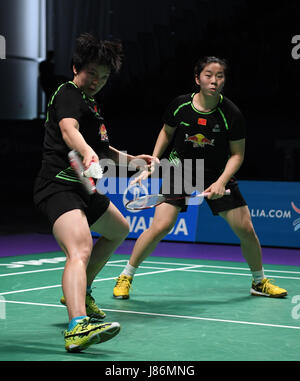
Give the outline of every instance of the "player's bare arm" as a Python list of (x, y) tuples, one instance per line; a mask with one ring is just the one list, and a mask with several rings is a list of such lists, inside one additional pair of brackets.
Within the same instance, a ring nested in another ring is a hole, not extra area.
[(155, 168), (155, 163), (159, 163), (159, 160), (169, 145), (176, 130), (176, 128), (171, 127), (166, 124), (164, 124), (157, 138), (154, 149), (153, 148), (152, 158), (153, 158), (151, 163), (149, 167), (145, 170), (140, 173), (131, 183), (132, 184), (137, 183), (141, 184), (141, 181), (146, 179), (154, 172)]
[(83, 164), (87, 169), (92, 161), (98, 162), (99, 160), (98, 156), (90, 146), (86, 142), (79, 130), (79, 124), (77, 120), (72, 118), (63, 118), (59, 123), (63, 139), (70, 149), (73, 149), (80, 153), (83, 158)]
[(118, 150), (115, 148), (111, 146), (109, 146), (110, 153), (110, 157), (116, 164), (120, 164), (125, 163), (123, 164), (127, 165), (131, 162), (133, 166), (136, 165), (137, 169), (145, 165), (150, 165), (153, 160), (155, 160), (156, 159), (152, 156), (144, 154), (134, 156)]
[(165, 151), (169, 145), (176, 130), (176, 128), (171, 127), (166, 124), (164, 124), (158, 136), (152, 155), (155, 157), (160, 158)]
[(222, 197), (224, 194), (226, 185), (233, 175), (234, 176), (241, 166), (243, 162), (244, 158), (245, 148), (245, 139), (234, 141), (229, 141), (230, 152), (230, 156), (228, 160), (224, 170), (222, 174), (217, 181), (209, 186), (204, 192), (209, 192), (212, 194), (207, 198), (212, 199), (216, 199)]

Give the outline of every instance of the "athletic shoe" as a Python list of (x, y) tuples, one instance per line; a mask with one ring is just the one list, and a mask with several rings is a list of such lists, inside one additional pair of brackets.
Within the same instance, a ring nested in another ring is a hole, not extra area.
[(89, 318), (84, 318), (78, 322), (78, 323), (71, 331), (65, 330), (64, 333), (65, 345), (65, 349), (69, 352), (79, 352), (85, 349), (91, 345), (101, 343), (107, 341), (111, 339), (119, 333), (120, 329), (120, 324), (116, 322), (110, 323), (100, 323), (98, 319), (91, 318), (87, 317)]
[[(95, 300), (90, 294), (87, 294), (86, 297), (86, 310), (87, 316), (100, 319), (104, 319), (106, 316), (105, 312), (103, 311), (96, 305)], [(66, 302), (64, 296), (61, 297), (60, 302), (64, 305), (66, 305)]]
[(117, 280), (116, 284), (113, 290), (113, 295), (115, 298), (122, 299), (129, 299), (129, 292), (133, 278), (132, 276), (129, 276), (122, 274), (117, 278)]
[(287, 290), (281, 288), (273, 284), (271, 279), (264, 278), (261, 282), (255, 285), (254, 281), (253, 283), (252, 281), (252, 288), (250, 289), (250, 293), (255, 296), (262, 296), (278, 298), (283, 297), (287, 295)]

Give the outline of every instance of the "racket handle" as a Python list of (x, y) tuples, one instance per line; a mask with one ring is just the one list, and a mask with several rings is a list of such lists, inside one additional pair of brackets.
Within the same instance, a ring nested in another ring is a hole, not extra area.
[[(226, 189), (224, 195), (224, 196), (228, 195), (227, 196), (231, 194), (231, 193), (230, 189)], [(210, 192), (204, 192), (200, 195), (206, 197), (210, 195)]]
[(82, 184), (85, 188), (88, 193), (91, 194), (96, 193), (96, 187), (93, 178), (89, 177), (85, 177), (83, 174), (84, 170), (83, 164), (78, 154), (75, 150), (71, 150), (68, 154), (70, 164), (73, 169), (77, 175)]

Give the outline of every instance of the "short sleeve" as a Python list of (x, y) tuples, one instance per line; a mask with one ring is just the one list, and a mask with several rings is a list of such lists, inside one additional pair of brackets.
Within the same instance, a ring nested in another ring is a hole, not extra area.
[(177, 127), (178, 123), (178, 116), (177, 118), (179, 103), (179, 98), (176, 98), (169, 104), (165, 111), (163, 115), (163, 122), (169, 126), (172, 127)]
[(55, 101), (55, 110), (57, 121), (58, 122), (64, 118), (73, 118), (79, 121), (83, 114), (82, 109), (82, 97), (80, 93), (76, 88), (70, 87), (65, 86), (56, 96)]
[(243, 115), (236, 105), (235, 106), (232, 102), (231, 107), (231, 119), (228, 128), (229, 126), (228, 137), (229, 135), (229, 140), (232, 141), (244, 139), (246, 138), (246, 124), (245, 119)]

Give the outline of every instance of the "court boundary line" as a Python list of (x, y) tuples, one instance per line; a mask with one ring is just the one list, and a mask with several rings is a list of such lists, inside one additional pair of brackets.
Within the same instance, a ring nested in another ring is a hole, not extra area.
[[(0, 278), (1, 277), (16, 275), (22, 275), (26, 274), (42, 272), (50, 271), (61, 270), (65, 268), (63, 267), (56, 267), (58, 268), (41, 269), (37, 270), (33, 270), (23, 271), (12, 273), (0, 274)], [(114, 263), (128, 261), (126, 260), (117, 260), (115, 261), (112, 262)], [(3, 265), (9, 266), (11, 264), (1, 264), (0, 262), (0, 266)], [(107, 262), (106, 265), (111, 265), (111, 262)], [(16, 263), (17, 265), (17, 261), (12, 263)], [(30, 265), (28, 266), (32, 266), (34, 265)], [(119, 266), (121, 266), (120, 264)]]
[[(103, 307), (103, 311), (121, 313), (134, 314), (150, 316), (163, 317), (175, 318), (184, 319), (196, 320), (227, 323), (248, 325), (269, 327), (276, 328), (283, 328), (300, 330), (300, 326), (294, 326), (275, 324), (254, 322), (235, 320), (227, 319), (213, 318), (193, 316), (182, 315), (164, 314), (152, 312), (134, 311), (127, 310), (105, 309)], [(21, 304), (50, 307), (65, 308), (65, 306), (61, 305), (43, 303), (27, 302), (15, 301), (1, 300), (0, 298), (0, 302), (4, 303)]]
[[(174, 268), (168, 269), (161, 268), (156, 271), (154, 271), (143, 273), (136, 273), (135, 276), (141, 276), (150, 275), (169, 272), (179, 271), (194, 272), (214, 274), (228, 275), (241, 276), (246, 276), (250, 277), (253, 275), (250, 273), (238, 273), (214, 271), (204, 270), (200, 270), (196, 268), (201, 268), (206, 265), (198, 265), (186, 264), (185, 267)], [(25, 292), (34, 291), (53, 288), (61, 287), (61, 283), (56, 285), (40, 287), (20, 290), (9, 291), (0, 293), (0, 295), (7, 295)], [(274, 275), (272, 275), (273, 278), (290, 279), (299, 280), (299, 277), (289, 277)], [(109, 280), (116, 280), (117, 276), (114, 277), (95, 279), (94, 282), (99, 282)], [(115, 262), (108, 263), (106, 264), (109, 266), (124, 266), (122, 265), (118, 265), (114, 264)], [(47, 269), (42, 269), (38, 270), (33, 270), (29, 272), (36, 271), (38, 272), (43, 271), (47, 271)], [(126, 261), (128, 260), (119, 260), (116, 262)], [(148, 268), (145, 266), (140, 266), (140, 268)], [(48, 270), (52, 271), (55, 269), (50, 269)], [(62, 268), (54, 268), (57, 269), (64, 269)], [(147, 263), (151, 263), (148, 260)], [(267, 272), (269, 270), (264, 270)], [(226, 268), (228, 267), (222, 266)]]
[[(204, 264), (206, 265), (198, 265), (201, 266), (211, 268), (229, 269), (242, 270), (250, 271), (250, 269), (247, 265), (247, 267), (240, 267), (224, 266), (208, 265)], [(143, 261), (143, 263), (162, 264), (171, 265), (175, 265), (186, 266), (189, 264), (167, 262), (149, 261)], [(300, 274), (300, 271), (283, 270), (279, 270), (267, 269), (263, 266), (265, 271), (274, 272), (291, 273)], [(286, 266), (288, 265), (284, 265), (282, 266)], [(297, 267), (299, 266), (295, 266), (293, 267)], [(220, 261), (222, 260), (217, 260)], [(281, 265), (276, 265), (279, 266)]]
[[(21, 290), (17, 290), (5, 292), (0, 293), (1, 296), (25, 292), (41, 290), (46, 289), (61, 287), (61, 284), (57, 284), (59, 285), (46, 286), (34, 288), (27, 289)], [(151, 272), (143, 273), (136, 274), (135, 276), (149, 275), (160, 273), (178, 271), (182, 270), (182, 268), (178, 268), (176, 269), (172, 269), (160, 270)], [(114, 277), (95, 279), (93, 283), (98, 282), (109, 280), (116, 280), (117, 278), (115, 275)], [(194, 268), (198, 266), (196, 265), (192, 265), (194, 266), (184, 267), (187, 268)]]
[[(181, 266), (196, 266), (200, 268), (202, 267), (207, 268), (226, 269), (231, 270), (250, 271), (249, 267), (241, 267), (223, 266), (205, 265), (207, 264), (198, 265), (194, 264), (165, 262), (149, 261), (145, 261), (142, 263), (157, 264), (162, 264), (176, 266), (176, 265)], [(17, 275), (21, 275), (33, 273), (62, 270), (65, 268), (63, 267), (56, 267), (58, 268), (53, 268), (33, 270), (23, 271), (11, 273), (0, 274), (0, 277), (3, 277)], [(271, 272), (291, 274), (300, 274), (300, 271), (282, 270), (276, 270), (263, 268), (267, 272)], [(124, 266), (116, 263), (127, 262), (127, 258), (126, 260), (119, 260), (107, 262), (106, 266), (112, 266), (119, 267)], [(145, 266), (141, 265), (139, 268), (155, 269), (159, 269), (166, 270), (164, 268)], [(251, 274), (227, 273), (224, 272), (223, 274), (234, 275), (247, 275), (251, 276)], [(300, 279), (296, 277), (295, 278), (291, 277), (292, 278), (286, 277), (282, 277), (280, 278), (293, 279)], [(193, 270), (200, 272), (207, 272), (209, 271)], [(222, 274), (222, 272), (211, 272), (214, 273), (218, 273)], [(184, 271), (194, 271), (192, 270), (181, 270)], [(273, 276), (279, 278), (281, 276)], [(3, 265), (9, 265), (8, 263)]]

